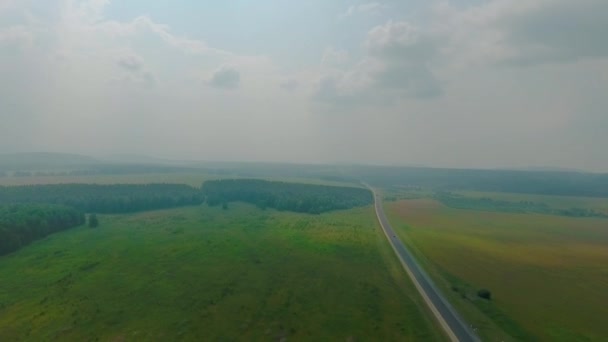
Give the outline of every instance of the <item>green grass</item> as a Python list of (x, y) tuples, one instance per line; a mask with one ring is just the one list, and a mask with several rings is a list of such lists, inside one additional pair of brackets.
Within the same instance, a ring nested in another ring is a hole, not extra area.
[(284, 337), (292, 341), (367, 340), (395, 341), (414, 340), (445, 340), (398, 263), (378, 227), (371, 207), (318, 215), (282, 213), (271, 210), (260, 210), (244, 204), (231, 204), (228, 210), (201, 206), (128, 215), (100, 216), (100, 227), (96, 229), (82, 227), (50, 236), (0, 260), (0, 341), (45, 340), (78, 341), (94, 340), (107, 341), (188, 341), (277, 340)]
[[(432, 200), (407, 200), (386, 204), (389, 218), (400, 235), (410, 246), (429, 272), (451, 301), (478, 330), (482, 338), (489, 340), (532, 340), (565, 341), (579, 340), (602, 341), (608, 336), (608, 326), (604, 323), (608, 313), (608, 230), (606, 219), (574, 218), (534, 214), (513, 214), (448, 208)], [(492, 293), (493, 299), (488, 301), (478, 298), (475, 291), (487, 287)]]

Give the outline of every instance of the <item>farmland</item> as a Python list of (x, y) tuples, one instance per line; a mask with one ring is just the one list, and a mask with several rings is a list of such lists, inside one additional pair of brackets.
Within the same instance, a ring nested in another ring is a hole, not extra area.
[[(605, 305), (608, 301), (608, 218), (574, 218), (552, 215), (509, 213), (449, 208), (431, 199), (409, 199), (386, 204), (387, 214), (403, 240), (410, 245), (419, 259), (452, 302), (475, 327), (482, 338), (493, 340), (601, 340), (608, 336), (608, 328), (605, 323), (608, 310)], [(551, 199), (546, 195), (543, 200), (553, 205), (572, 205), (563, 198)], [(482, 288), (490, 290), (493, 298), (489, 301), (477, 297), (476, 292)], [(606, 208), (606, 201), (601, 204), (601, 199), (591, 199), (595, 210)], [(512, 200), (516, 198), (505, 195), (501, 198)], [(579, 205), (586, 201), (579, 199), (574, 201)], [(525, 195), (514, 195), (520, 200)]]
[(0, 340), (198, 340), (202, 337), (211, 340), (267, 340), (287, 338), (291, 340), (443, 340), (441, 334), (397, 262), (377, 227), (372, 208), (367, 207), (316, 215), (261, 210), (250, 205), (234, 202), (228, 208), (200, 206), (117, 215), (100, 215), (100, 226), (95, 229), (82, 227), (54, 234), (0, 259)]

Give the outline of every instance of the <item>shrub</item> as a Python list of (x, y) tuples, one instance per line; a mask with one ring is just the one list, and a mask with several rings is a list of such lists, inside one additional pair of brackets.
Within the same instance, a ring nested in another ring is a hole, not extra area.
[(89, 227), (94, 228), (98, 227), (99, 223), (97, 216), (95, 213), (93, 213), (89, 215), (88, 224)]
[(491, 300), (491, 292), (489, 290), (485, 289), (479, 289), (477, 293), (478, 297), (489, 300)]

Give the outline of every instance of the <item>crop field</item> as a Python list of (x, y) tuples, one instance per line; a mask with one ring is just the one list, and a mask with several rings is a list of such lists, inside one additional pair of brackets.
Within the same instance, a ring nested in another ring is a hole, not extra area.
[[(386, 203), (388, 217), (403, 240), (408, 244), (446, 295), (485, 340), (605, 341), (608, 337), (608, 305), (608, 218), (579, 218), (534, 214), (516, 214), (448, 208), (431, 199), (417, 199)], [(478, 289), (488, 289), (491, 293), (491, 301), (477, 297)], [(602, 207), (599, 201), (594, 204)]]
[(230, 203), (229, 208), (198, 206), (125, 215), (99, 215), (99, 228), (80, 227), (52, 235), (0, 259), (0, 341), (45, 340), (78, 341), (94, 340), (105, 341), (169, 340), (174, 341), (291, 340), (336, 341), (363, 340), (402, 341), (407, 340), (440, 341), (444, 338), (400, 266), (379, 229), (371, 207), (339, 211), (319, 215), (299, 214), (258, 209), (242, 203)]

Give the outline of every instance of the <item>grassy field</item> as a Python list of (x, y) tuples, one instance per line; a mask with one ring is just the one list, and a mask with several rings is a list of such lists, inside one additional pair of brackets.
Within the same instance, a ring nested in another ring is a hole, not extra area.
[(228, 210), (203, 206), (126, 215), (100, 216), (100, 227), (96, 229), (82, 227), (50, 236), (0, 260), (0, 341), (45, 340), (78, 341), (192, 341), (275, 340), (338, 341), (361, 340), (399, 341), (412, 340), (430, 341), (444, 339), (392, 253), (388, 244), (379, 230), (371, 207), (318, 215), (296, 214), (257, 209), (246, 204), (231, 204)]
[[(410, 245), (426, 268), (453, 303), (478, 330), (479, 334), (486, 340), (606, 341), (608, 337), (608, 326), (605, 322), (608, 313), (608, 219), (590, 218), (572, 218), (533, 214), (513, 214), (448, 208), (432, 200), (418, 199), (386, 203), (387, 214), (403, 240)], [(476, 291), (482, 288), (490, 289), (493, 299), (489, 301), (476, 297)]]

